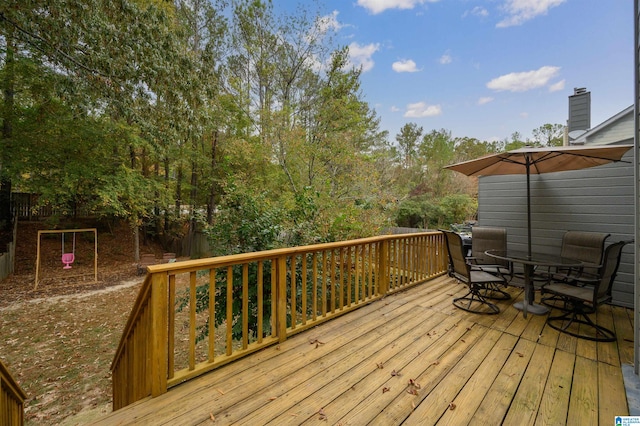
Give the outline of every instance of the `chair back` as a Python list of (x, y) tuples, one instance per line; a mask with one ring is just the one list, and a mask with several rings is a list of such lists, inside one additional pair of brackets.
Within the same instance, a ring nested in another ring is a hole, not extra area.
[(497, 259), (489, 257), (484, 253), (488, 250), (507, 250), (507, 233), (506, 228), (478, 226), (474, 226), (472, 229), (472, 256), (476, 264), (483, 265), (498, 265), (507, 268), (509, 267), (509, 262), (505, 260)]
[(579, 231), (567, 231), (563, 236), (561, 250), (561, 256), (564, 257), (581, 261), (595, 266), (591, 267), (585, 267), (583, 271), (594, 274), (598, 272), (597, 266), (602, 264), (605, 240), (611, 235), (606, 233)]
[(603, 303), (611, 299), (612, 287), (616, 277), (621, 258), (622, 249), (626, 244), (632, 241), (619, 241), (606, 247), (603, 258), (603, 263), (598, 270), (599, 280), (594, 291), (594, 306), (600, 303)]
[(451, 271), (456, 278), (464, 282), (469, 283), (470, 281), (470, 269), (464, 255), (464, 249), (461, 236), (456, 233), (446, 230), (439, 230), (444, 233), (451, 267)]

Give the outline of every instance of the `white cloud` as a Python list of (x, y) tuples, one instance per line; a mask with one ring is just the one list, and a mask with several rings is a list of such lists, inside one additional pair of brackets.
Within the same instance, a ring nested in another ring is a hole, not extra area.
[(400, 110), (400, 108), (399, 108), (394, 105), (395, 106), (392, 106), (390, 110), (392, 111), (390, 112), (399, 112)]
[(339, 12), (335, 9), (332, 13), (318, 18), (316, 21), (316, 27), (320, 34), (324, 35), (331, 31), (339, 31), (344, 26), (337, 20)]
[(448, 52), (444, 54), (439, 58), (438, 62), (443, 65), (449, 64), (452, 62), (452, 58), (450, 54)]
[(559, 67), (549, 66), (543, 66), (540, 69), (526, 72), (514, 73), (507, 74), (496, 78), (487, 83), (486, 86), (490, 89), (501, 91), (522, 92), (545, 86), (549, 83), (549, 81), (557, 75), (560, 69)]
[(377, 14), (382, 12), (388, 9), (412, 9), (417, 6), (426, 3), (434, 3), (440, 0), (358, 0), (357, 3), (359, 6), (363, 7), (373, 14)]
[(495, 99), (492, 97), (482, 97), (478, 99), (477, 104), (480, 105), (484, 105), (489, 103), (493, 101)]
[(565, 87), (565, 81), (564, 79), (560, 81), (549, 86), (549, 92), (554, 92), (563, 90)]
[(419, 118), (437, 116), (442, 114), (442, 110), (440, 105), (429, 105), (424, 102), (419, 102), (417, 103), (407, 104), (407, 109), (403, 117), (410, 118)]
[(392, 64), (392, 69), (397, 72), (415, 72), (420, 71), (417, 67), (415, 62), (414, 61), (409, 59), (410, 60), (405, 60), (397, 61)]
[(529, 113), (527, 112), (521, 112), (519, 115), (520, 117), (525, 119), (529, 117)]
[(546, 15), (549, 9), (560, 5), (567, 0), (506, 0), (505, 4), (501, 7), (508, 16), (496, 24), (496, 27), (502, 28), (521, 25), (525, 22), (541, 15)]
[(350, 65), (356, 68), (362, 67), (362, 71), (366, 72), (371, 70), (375, 64), (372, 57), (375, 52), (379, 50), (379, 43), (374, 43), (366, 45), (361, 45), (356, 42), (352, 42), (349, 46), (349, 57)]
[(477, 6), (472, 9), (464, 12), (463, 17), (464, 18), (471, 15), (474, 16), (482, 17), (486, 17), (490, 14), (489, 13), (486, 9), (480, 6)]

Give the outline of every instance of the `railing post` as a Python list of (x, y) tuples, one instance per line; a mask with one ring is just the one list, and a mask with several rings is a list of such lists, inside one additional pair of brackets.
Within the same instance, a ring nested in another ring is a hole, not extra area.
[(152, 278), (151, 301), (151, 306), (150, 345), (150, 352), (151, 390), (153, 398), (167, 392), (168, 346), (168, 284), (167, 273), (154, 273)]
[(378, 287), (380, 295), (382, 296), (386, 295), (389, 290), (389, 271), (390, 259), (389, 240), (385, 239), (379, 243), (378, 264)]
[(286, 256), (279, 256), (277, 262), (277, 305), (276, 303), (277, 310), (276, 314), (277, 322), (277, 329), (279, 341), (283, 343), (286, 339), (287, 319), (287, 283), (286, 276), (287, 272), (286, 263)]

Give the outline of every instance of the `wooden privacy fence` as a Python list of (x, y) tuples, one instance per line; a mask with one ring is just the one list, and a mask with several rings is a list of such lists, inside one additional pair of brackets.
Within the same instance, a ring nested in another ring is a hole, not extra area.
[(348, 241), (282, 249), (149, 266), (147, 275), (128, 319), (111, 367), (113, 382), (113, 409), (117, 409), (149, 396), (158, 396), (171, 387), (272, 344), (284, 341), (288, 337), (389, 294), (426, 281), (447, 272), (447, 263), (443, 235), (437, 231), (415, 234), (391, 235)]
[(21, 425), (24, 423), (24, 402), (26, 395), (10, 374), (5, 365), (0, 360), (0, 425), (6, 426)]
[(18, 221), (15, 219), (12, 234), (12, 241), (6, 245), (6, 252), (0, 252), (0, 281), (4, 280), (9, 275), (14, 272), (15, 264), (15, 253), (16, 245), (17, 229), (17, 225)]

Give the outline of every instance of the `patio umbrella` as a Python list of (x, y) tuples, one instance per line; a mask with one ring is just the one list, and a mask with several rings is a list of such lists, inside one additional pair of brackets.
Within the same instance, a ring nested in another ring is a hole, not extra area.
[(530, 174), (537, 174), (584, 169), (622, 160), (622, 156), (634, 145), (594, 145), (590, 146), (579, 146), (545, 147), (540, 148), (528, 147), (490, 155), (444, 167), (470, 176), (504, 175), (513, 174), (526, 174), (527, 190), (527, 209), (528, 251), (531, 255), (531, 218), (530, 195)]

